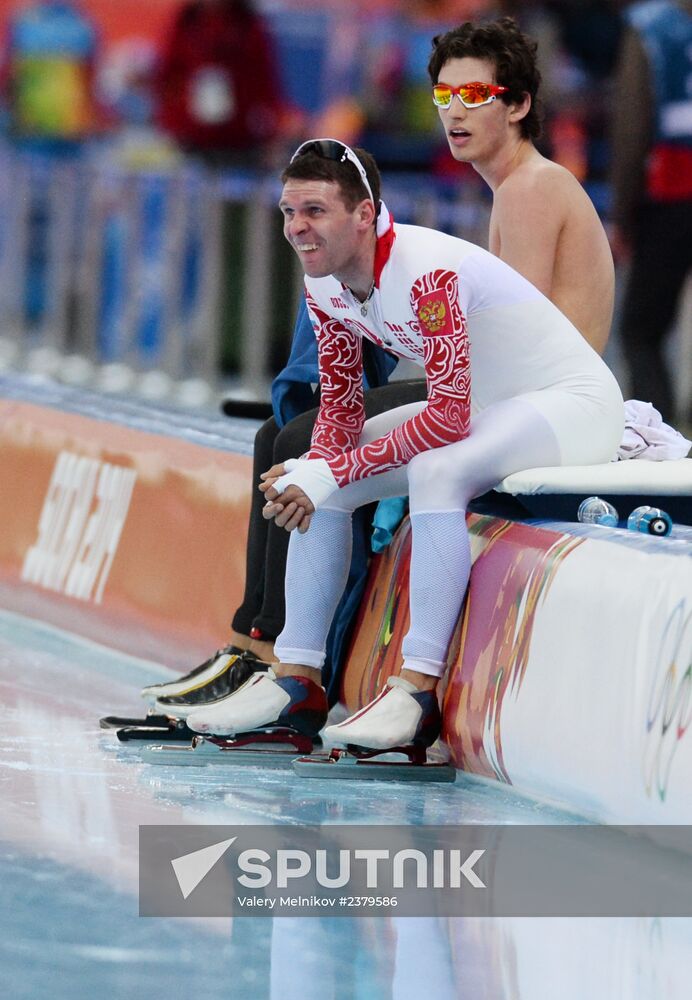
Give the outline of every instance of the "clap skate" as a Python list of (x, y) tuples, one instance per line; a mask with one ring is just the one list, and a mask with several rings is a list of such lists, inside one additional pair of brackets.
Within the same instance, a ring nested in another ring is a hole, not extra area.
[(188, 747), (148, 747), (143, 756), (148, 763), (197, 765), (210, 763), (255, 764), (275, 766), (290, 762), (299, 754), (309, 754), (315, 745), (317, 736), (327, 717), (326, 695), (322, 688), (309, 679), (301, 677), (277, 678), (270, 668), (265, 672), (257, 672), (232, 694), (211, 704), (199, 706), (186, 720), (190, 728), (198, 733)]
[(441, 718), (436, 695), (431, 691), (418, 691), (415, 686), (399, 677), (392, 677), (377, 698), (343, 723), (327, 727), (324, 733), (325, 741), (343, 744), (326, 753), (295, 759), (293, 769), (303, 776), (333, 779), (453, 782), (456, 778), (456, 769), (448, 763), (427, 762), (427, 750), (440, 734)]
[(178, 719), (153, 713), (143, 718), (107, 717), (100, 720), (101, 728), (115, 730), (118, 741), (123, 742), (145, 742), (162, 741), (185, 744), (195, 735), (193, 731), (189, 729), (184, 719)]
[(189, 729), (184, 719), (177, 719), (171, 716), (157, 713), (152, 710), (144, 717), (132, 717), (108, 716), (100, 719), (100, 729), (114, 730), (120, 742), (161, 740), (162, 741), (187, 742), (194, 736), (194, 732)]
[[(226, 697), (242, 685), (253, 672), (267, 669), (268, 665), (256, 659), (253, 654), (229, 646), (220, 650), (184, 678), (169, 684), (152, 686), (144, 689), (143, 696), (150, 697), (152, 692), (161, 692), (144, 718), (132, 718), (111, 716), (100, 719), (101, 729), (117, 729), (117, 736), (120, 742), (161, 740), (177, 742), (189, 742), (196, 733), (188, 727), (185, 721), (187, 715), (202, 705), (215, 702)], [(165, 691), (176, 692), (167, 695)]]
[(195, 733), (187, 746), (151, 745), (142, 748), (141, 755), (144, 762), (157, 764), (193, 766), (205, 766), (209, 764), (254, 765), (273, 767), (289, 767), (297, 755), (310, 754), (318, 741), (286, 727), (266, 727), (231, 736), (203, 736)]

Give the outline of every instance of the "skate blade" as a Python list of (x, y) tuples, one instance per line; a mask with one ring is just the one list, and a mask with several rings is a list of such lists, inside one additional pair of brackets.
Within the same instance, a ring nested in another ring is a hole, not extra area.
[(288, 745), (284, 747), (275, 744), (269, 749), (224, 748), (205, 740), (192, 745), (182, 746), (159, 746), (155, 745), (143, 747), (141, 753), (142, 759), (148, 763), (164, 765), (203, 766), (221, 764), (235, 766), (259, 766), (273, 768), (289, 767), (296, 756), (297, 752), (294, 746)]
[(100, 728), (106, 730), (145, 726), (151, 728), (167, 729), (171, 725), (171, 720), (169, 716), (158, 714), (149, 714), (144, 717), (127, 717), (109, 716), (101, 718), (99, 721)]
[(160, 743), (158, 742), (189, 744), (196, 734), (185, 725), (176, 725), (170, 724), (168, 729), (143, 725), (124, 727), (116, 731), (117, 738), (121, 743), (137, 742)]
[(374, 760), (360, 760), (354, 757), (343, 756), (336, 760), (328, 754), (317, 754), (307, 757), (299, 757), (293, 760), (293, 770), (301, 776), (333, 780), (360, 780), (453, 783), (456, 779), (456, 770), (452, 765), (445, 763), (412, 764), (408, 761)]

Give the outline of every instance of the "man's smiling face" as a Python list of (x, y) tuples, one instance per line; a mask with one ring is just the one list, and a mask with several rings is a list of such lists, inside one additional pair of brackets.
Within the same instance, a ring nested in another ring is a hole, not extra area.
[(284, 218), (284, 235), (296, 252), (306, 275), (317, 278), (333, 275), (342, 279), (351, 274), (362, 250), (363, 234), (372, 228), (372, 224), (364, 223), (360, 205), (350, 210), (344, 201), (339, 184), (333, 181), (288, 179), (284, 185), (279, 205)]

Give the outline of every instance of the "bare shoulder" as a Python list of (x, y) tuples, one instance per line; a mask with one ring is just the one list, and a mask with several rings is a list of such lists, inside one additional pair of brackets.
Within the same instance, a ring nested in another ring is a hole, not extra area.
[(536, 156), (516, 167), (505, 179), (495, 192), (493, 211), (496, 225), (503, 229), (507, 226), (530, 223), (542, 232), (561, 233), (578, 225), (591, 226), (596, 215), (591, 199), (574, 175), (564, 167), (536, 153)]
[(495, 195), (495, 202), (500, 213), (518, 211), (525, 212), (534, 209), (548, 212), (556, 219), (564, 218), (577, 202), (588, 202), (588, 197), (577, 180), (569, 170), (537, 154), (514, 169), (497, 189)]

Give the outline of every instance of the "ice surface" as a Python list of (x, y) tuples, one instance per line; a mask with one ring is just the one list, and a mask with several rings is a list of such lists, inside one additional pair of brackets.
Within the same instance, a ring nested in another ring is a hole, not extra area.
[(130, 658), (16, 615), (0, 612), (0, 693), (4, 710), (0, 738), (0, 977), (7, 997), (60, 1000), (147, 997), (253, 1000), (413, 1000), (463, 997), (469, 1000), (593, 1000), (674, 998), (688, 997), (690, 920), (491, 920), (272, 918), (197, 921), (139, 918), (137, 910), (139, 824), (348, 824), (567, 823), (576, 821), (568, 812), (518, 796), (511, 788), (461, 775), (454, 786), (338, 783), (301, 779), (289, 771), (224, 766), (195, 769), (143, 765), (136, 746), (118, 744), (113, 734), (98, 729), (100, 715), (144, 712), (138, 688), (165, 675), (164, 667)]

